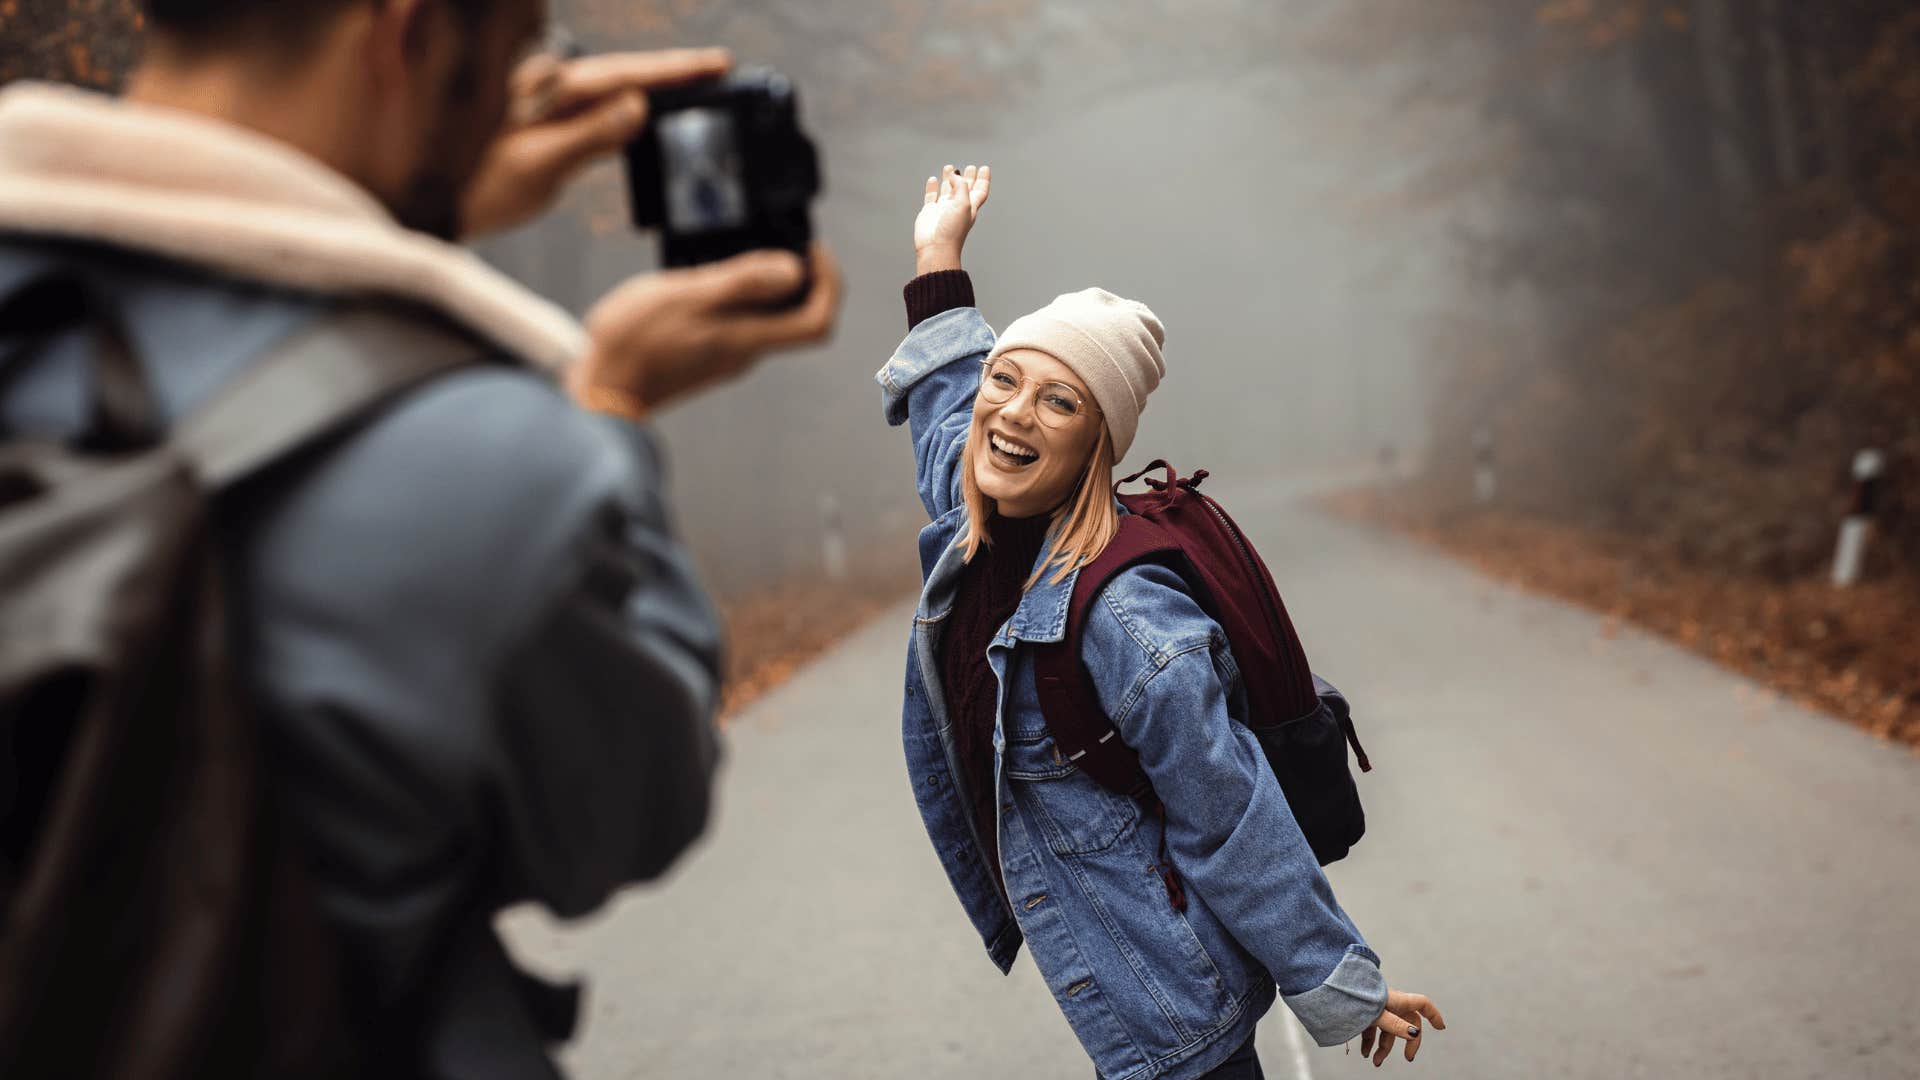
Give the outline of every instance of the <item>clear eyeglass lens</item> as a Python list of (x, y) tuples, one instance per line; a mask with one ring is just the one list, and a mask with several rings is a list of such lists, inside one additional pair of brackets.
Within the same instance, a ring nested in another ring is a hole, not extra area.
[[(1041, 419), (1053, 426), (1069, 421), (1079, 414), (1081, 408), (1080, 397), (1072, 387), (1060, 382), (1045, 382), (1038, 385), (1036, 397), (1036, 408)], [(981, 394), (989, 403), (1003, 404), (1019, 393), (1026, 380), (1010, 364), (997, 360), (989, 365), (981, 387)]]

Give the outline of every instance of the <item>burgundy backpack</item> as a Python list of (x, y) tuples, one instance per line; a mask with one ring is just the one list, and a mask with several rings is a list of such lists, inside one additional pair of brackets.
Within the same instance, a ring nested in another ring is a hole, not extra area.
[[(1151, 491), (1117, 496), (1129, 513), (1121, 516), (1119, 532), (1103, 552), (1080, 572), (1070, 603), (1064, 640), (1036, 647), (1035, 668), (1039, 702), (1060, 752), (1103, 787), (1160, 808), (1136, 754), (1120, 737), (1101, 708), (1090, 676), (1079, 660), (1086, 617), (1102, 588), (1118, 574), (1139, 563), (1159, 563), (1181, 574), (1203, 610), (1223, 628), (1242, 677), (1249, 705), (1245, 723), (1256, 735), (1305, 836), (1322, 866), (1344, 857), (1365, 831), (1364, 817), (1346, 753), (1350, 744), (1363, 772), (1372, 768), (1353, 726), (1345, 699), (1330, 687), (1320, 690), (1268, 568), (1219, 503), (1198, 491), (1206, 470), (1182, 480), (1166, 461), (1157, 460), (1115, 485), (1115, 491), (1157, 469), (1165, 469), (1165, 480), (1147, 480)], [(1184, 899), (1171, 872), (1163, 872), (1175, 907), (1184, 907)]]

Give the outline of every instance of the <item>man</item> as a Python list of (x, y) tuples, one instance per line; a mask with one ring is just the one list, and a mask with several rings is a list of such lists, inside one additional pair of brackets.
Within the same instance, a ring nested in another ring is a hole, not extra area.
[[(660, 458), (644, 415), (744, 368), (770, 350), (822, 340), (833, 326), (841, 285), (829, 258), (766, 253), (623, 283), (579, 325), (445, 241), (535, 215), (583, 163), (620, 145), (639, 128), (648, 87), (721, 73), (728, 59), (714, 50), (523, 63), (545, 15), (537, 0), (150, 0), (148, 52), (121, 100), (34, 84), (0, 90), (0, 297), (51, 267), (70, 267), (113, 301), (165, 418), (177, 421), (290, 333), (349, 300), (384, 297), (472, 339), (478, 362), (406, 395), (343, 438), (312, 450), (237, 495), (227, 552), (244, 657), (269, 739), (274, 785), (310, 862), (323, 915), (337, 934), (352, 1015), (384, 1071), (441, 1076), (552, 1075), (545, 1048), (568, 1024), (507, 959), (489, 923), (500, 906), (533, 899), (568, 917), (595, 909), (621, 884), (660, 875), (704, 828), (715, 761), (719, 626), (666, 519)], [(77, 334), (34, 351), (0, 386), (0, 431), (68, 434), (84, 425), (89, 345)], [(811, 271), (814, 288), (798, 307), (774, 309)]]

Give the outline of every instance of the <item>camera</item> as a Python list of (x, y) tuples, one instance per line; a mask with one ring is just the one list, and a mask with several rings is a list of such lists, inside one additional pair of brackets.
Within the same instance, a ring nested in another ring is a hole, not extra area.
[(708, 262), (756, 249), (785, 249), (805, 257), (812, 240), (810, 205), (823, 186), (815, 146), (800, 127), (796, 91), (787, 77), (765, 69), (747, 69), (718, 80), (650, 92), (647, 126), (625, 149), (634, 226), (660, 229), (662, 265), (685, 266)]

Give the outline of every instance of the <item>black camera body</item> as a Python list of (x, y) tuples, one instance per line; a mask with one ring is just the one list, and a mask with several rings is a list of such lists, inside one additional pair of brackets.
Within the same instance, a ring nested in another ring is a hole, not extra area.
[(662, 263), (666, 266), (695, 265), (758, 249), (785, 249), (805, 257), (813, 239), (810, 204), (823, 185), (815, 146), (800, 127), (797, 94), (789, 79), (766, 69), (747, 69), (718, 80), (650, 92), (647, 127), (626, 148), (630, 200), (635, 227), (660, 229)]

